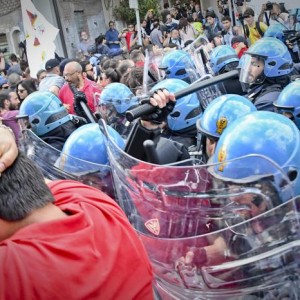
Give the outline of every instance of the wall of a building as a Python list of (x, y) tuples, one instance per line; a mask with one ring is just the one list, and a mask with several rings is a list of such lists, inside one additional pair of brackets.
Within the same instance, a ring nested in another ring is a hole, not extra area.
[(11, 38), (13, 29), (18, 31), (18, 29), (23, 27), (22, 23), (22, 19), (20, 7), (20, 1), (18, 0), (3, 0), (1, 1), (0, 2), (0, 20), (1, 18), (0, 25), (0, 34), (5, 34), (6, 38), (2, 40), (2, 42), (0, 46), (0, 48), (8, 48), (7, 56), (10, 52), (14, 52), (18, 53), (18, 49), (17, 44), (16, 42), (15, 44)]
[(59, 15), (62, 25), (62, 29), (65, 41), (69, 56), (75, 56), (76, 54), (77, 44), (79, 43), (80, 33), (80, 28), (78, 28), (76, 20), (75, 12), (82, 12), (83, 17), (85, 25), (83, 29), (87, 31), (91, 39), (95, 40), (94, 39), (102, 33), (105, 33), (106, 29), (105, 20), (105, 13), (103, 10), (101, 1), (96, 0), (89, 0), (85, 1), (57, 1), (59, 10)]
[[(113, 19), (112, 14), (113, 5), (117, 5), (119, 0), (62, 0), (32, 0), (34, 5), (44, 16), (51, 24), (60, 29), (62, 33), (58, 35), (55, 42), (56, 44), (56, 52), (61, 56), (67, 56), (72, 57), (76, 55), (77, 44), (79, 43), (80, 32), (77, 25), (75, 13), (77, 11), (81, 11), (84, 19), (84, 28), (89, 34), (92, 39), (94, 39), (102, 33), (105, 33), (107, 29), (109, 20)], [(10, 52), (18, 52), (15, 45), (16, 43), (12, 41), (12, 37), (11, 32), (12, 28), (20, 28), (20, 34), (19, 41), (24, 40), (24, 34), (21, 9), (21, 4), (20, 0), (0, 0), (0, 34), (4, 33), (7, 37), (7, 42)], [(55, 3), (57, 4), (58, 12), (56, 13), (54, 5)]]

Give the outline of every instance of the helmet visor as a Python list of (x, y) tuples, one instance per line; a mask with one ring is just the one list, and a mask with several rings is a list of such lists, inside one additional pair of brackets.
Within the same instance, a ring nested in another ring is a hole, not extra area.
[(248, 54), (245, 54), (245, 58), (242, 65), (240, 73), (240, 82), (246, 84), (252, 85), (253, 84), (258, 84), (263, 82), (265, 78), (264, 73), (265, 60), (263, 57), (257, 56), (252, 56)]
[(114, 121), (116, 117), (117, 112), (113, 104), (114, 103), (100, 103), (99, 107), (98, 105), (99, 112), (101, 116), (101, 118), (105, 120), (108, 125), (111, 125)]
[(41, 139), (30, 130), (22, 130), (22, 135), (20, 141), (20, 149), (31, 159), (38, 165), (45, 178), (52, 180), (59, 180), (64, 179), (75, 180), (103, 191), (113, 198), (116, 198), (113, 185), (112, 176), (110, 171), (111, 169), (109, 165), (102, 165), (86, 161), (67, 155), (62, 155), (62, 152), (48, 144)]

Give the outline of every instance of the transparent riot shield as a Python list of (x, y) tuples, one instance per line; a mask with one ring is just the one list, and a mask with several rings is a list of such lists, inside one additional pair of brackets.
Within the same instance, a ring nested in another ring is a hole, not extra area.
[(199, 35), (196, 40), (185, 48), (183, 49), (191, 55), (195, 64), (197, 68), (197, 70), (200, 75), (200, 81), (208, 75), (212, 75), (213, 73), (209, 63), (209, 55), (212, 50), (212, 47), (209, 41), (205, 35)]
[(141, 96), (147, 95), (148, 93), (155, 84), (165, 78), (165, 74), (163, 69), (162, 71), (159, 67), (163, 58), (164, 54), (162, 50), (163, 49), (157, 49), (155, 48), (151, 51), (146, 50), (145, 53), (145, 59), (143, 71), (143, 84), (142, 91), (138, 94)]
[(84, 161), (74, 157), (64, 155), (59, 151), (43, 141), (30, 130), (27, 129), (22, 131), (22, 137), (20, 140), (20, 149), (39, 166), (44, 176), (50, 180), (63, 179), (68, 179), (75, 180), (99, 189), (103, 191), (115, 199), (115, 194), (112, 181), (111, 168), (107, 165), (100, 165), (86, 161)]
[[(193, 58), (193, 60), (197, 68), (197, 70), (201, 77), (191, 84), (196, 84), (201, 81), (209, 79), (213, 77), (213, 72), (210, 66), (210, 58), (209, 54), (212, 50), (211, 45), (208, 40), (206, 36), (200, 35), (196, 40), (185, 49)], [(197, 91), (198, 97), (201, 102), (202, 108), (205, 109), (209, 103), (217, 97), (228, 93), (223, 82), (218, 82), (220, 83), (213, 84)]]
[[(221, 170), (230, 166), (231, 162), (227, 161), (219, 164), (206, 166), (194, 165), (156, 165), (143, 162), (129, 156), (108, 139), (108, 153), (120, 205), (139, 234), (151, 259), (156, 279), (156, 287), (162, 299), (274, 299), (274, 295), (287, 291), (293, 295), (299, 295), (299, 284), (298, 280), (299, 270), (299, 223), (298, 210), (299, 204), (297, 199), (291, 200), (293, 196), (291, 184), (283, 171), (273, 162), (262, 156), (243, 157), (232, 162), (239, 176), (232, 180), (215, 176), (215, 169)], [(258, 173), (258, 166), (263, 166)]]
[(295, 198), (256, 217), (235, 225), (229, 225), (221, 230), (191, 238), (175, 239), (152, 238), (146, 235), (139, 233), (151, 260), (156, 278), (156, 287), (162, 299), (262, 299), (266, 300), (277, 299), (299, 299), (300, 293), (299, 278), (300, 268), (299, 210), (300, 198)]

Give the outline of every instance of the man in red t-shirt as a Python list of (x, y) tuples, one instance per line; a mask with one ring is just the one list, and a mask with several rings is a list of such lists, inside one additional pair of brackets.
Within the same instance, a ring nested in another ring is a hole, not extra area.
[(99, 103), (99, 99), (101, 91), (97, 83), (93, 82), (86, 78), (84, 78), (82, 73), (83, 71), (81, 65), (77, 62), (73, 61), (66, 64), (63, 75), (67, 83), (60, 89), (59, 93), (59, 97), (67, 109), (70, 114), (75, 114), (74, 107), (74, 94), (69, 86), (72, 85), (75, 90), (83, 92), (86, 96), (88, 105), (92, 112), (95, 112)]
[(152, 286), (152, 271), (144, 247), (122, 211), (113, 200), (97, 189), (72, 181), (61, 181), (49, 182), (49, 189), (43, 180), (40, 172), (28, 158), (20, 153), (12, 166), (3, 171), (4, 164), (8, 168), (16, 154), (16, 147), (12, 141), (12, 135), (7, 128), (0, 126), (1, 139), (0, 144), (0, 204), (0, 299), (134, 299), (153, 299)]

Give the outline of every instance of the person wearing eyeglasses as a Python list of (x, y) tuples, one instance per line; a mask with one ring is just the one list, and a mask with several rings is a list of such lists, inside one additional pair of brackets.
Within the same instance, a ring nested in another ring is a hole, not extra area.
[(96, 73), (95, 74), (95, 69), (89, 60), (85, 60), (87, 61), (81, 61), (80, 64), (82, 67), (83, 77), (95, 82), (97, 82), (98, 77)]
[(96, 107), (98, 106), (99, 98), (101, 91), (99, 85), (95, 82), (90, 80), (83, 75), (83, 69), (81, 65), (75, 61), (67, 63), (64, 69), (63, 77), (65, 78), (66, 84), (60, 89), (59, 93), (59, 97), (62, 102), (68, 110), (69, 114), (76, 114), (74, 107), (74, 91), (79, 91), (84, 93), (87, 99), (87, 104), (93, 113), (96, 111)]
[(135, 31), (135, 25), (133, 24), (129, 24), (127, 28), (123, 29), (121, 37), (125, 38), (126, 43), (128, 52), (130, 51), (131, 47), (133, 47), (137, 42), (138, 38), (137, 31)]
[(37, 91), (36, 84), (35, 86), (35, 81), (32, 79), (27, 79), (22, 81), (17, 84), (16, 89), (17, 95), (20, 101), (20, 103), (22, 103), (28, 95), (36, 91)]

